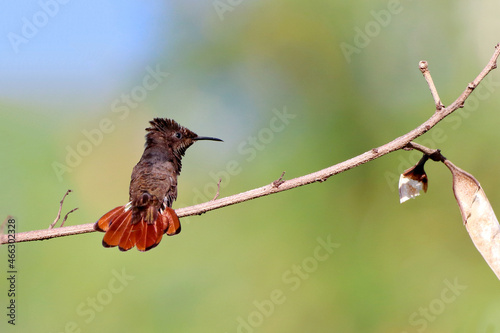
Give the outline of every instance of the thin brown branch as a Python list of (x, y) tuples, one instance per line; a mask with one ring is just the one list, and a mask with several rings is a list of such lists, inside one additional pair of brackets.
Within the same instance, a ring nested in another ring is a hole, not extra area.
[(67, 219), (69, 214), (73, 213), (74, 211), (78, 210), (78, 206), (77, 208), (75, 208), (69, 211), (65, 216), (60, 226), (61, 227), (63, 227), (65, 222)]
[[(68, 194), (72, 192), (71, 188), (70, 190), (69, 188), (66, 193), (64, 195), (60, 203), (59, 209), (56, 217), (53, 223), (49, 225), (49, 229), (52, 229), (56, 225), (59, 220), (61, 216), (61, 213), (65, 198), (69, 195)], [(76, 210), (77, 208), (72, 210), (68, 213), (66, 215), (64, 218), (63, 222), (61, 223), (61, 227), (62, 227), (67, 218), (68, 214)]]
[(404, 148), (407, 149), (414, 149), (420, 151), (426, 155), (431, 159), (434, 161), (440, 161), (442, 162), (447, 159), (442, 155), (440, 150), (438, 149), (432, 149), (424, 146), (415, 142), (411, 142)]
[(428, 69), (428, 63), (425, 61), (420, 61), (419, 64), (419, 68), (428, 84), (429, 87), (436, 106), (436, 110), (438, 111), (444, 108), (445, 107), (442, 103), (436, 88), (429, 70)]
[[(177, 209), (176, 212), (179, 217), (183, 217), (202, 214), (209, 211), (287, 190), (316, 182), (321, 182), (326, 180), (330, 177), (337, 174), (359, 166), (368, 162), (397, 150), (405, 148), (411, 142), (428, 131), (447, 116), (459, 108), (463, 106), (466, 100), (475, 88), (488, 73), (496, 67), (496, 62), (500, 53), (500, 47), (497, 43), (494, 53), (486, 66), (476, 78), (469, 84), (465, 90), (450, 106), (443, 108), (440, 112), (436, 112), (425, 122), (413, 130), (377, 148), (372, 149), (362, 154), (324, 169), (303, 176), (288, 180), (283, 181), (277, 188), (273, 182), (267, 185), (241, 193), (196, 205)], [(32, 231), (16, 234), (16, 242), (39, 240), (71, 235), (93, 232), (93, 223), (74, 226), (64, 227), (54, 229)], [(7, 239), (4, 235), (1, 240), (1, 244), (6, 243)]]
[(273, 185), (276, 187), (278, 187), (284, 182), (283, 179), (286, 172), (284, 170), (281, 175), (278, 179), (273, 182)]
[(215, 195), (213, 199), (211, 200), (213, 201), (217, 199), (219, 197), (220, 193), (220, 185), (222, 180), (220, 177), (219, 180), (217, 184), (217, 190)]

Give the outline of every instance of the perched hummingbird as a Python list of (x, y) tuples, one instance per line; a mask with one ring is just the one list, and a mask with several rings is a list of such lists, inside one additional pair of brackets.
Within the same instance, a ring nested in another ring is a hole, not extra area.
[(94, 225), (95, 230), (105, 232), (102, 243), (104, 247), (112, 247), (119, 246), (120, 251), (126, 251), (136, 246), (139, 251), (146, 251), (158, 245), (164, 233), (170, 236), (177, 234), (181, 231), (180, 223), (175, 211), (170, 207), (177, 196), (177, 178), (181, 170), (181, 159), (187, 149), (196, 141), (204, 140), (223, 141), (212, 137), (201, 137), (171, 119), (155, 118), (146, 129), (147, 133), (144, 153), (132, 172), (129, 193), (129, 202), (123, 206), (116, 207), (101, 217)]

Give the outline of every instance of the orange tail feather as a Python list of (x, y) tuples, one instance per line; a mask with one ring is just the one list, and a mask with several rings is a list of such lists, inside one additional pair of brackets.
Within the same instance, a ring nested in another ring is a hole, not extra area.
[(179, 220), (174, 210), (168, 207), (161, 213), (153, 223), (146, 223), (143, 219), (137, 223), (132, 224), (132, 209), (126, 206), (121, 206), (115, 208), (101, 217), (94, 225), (94, 230), (105, 232), (105, 234), (102, 242), (104, 247), (112, 247), (119, 246), (120, 251), (126, 251), (136, 246), (139, 251), (147, 251), (157, 246), (160, 242), (165, 232), (168, 236), (178, 234), (181, 229)]
[(166, 232), (168, 236), (176, 235), (177, 234), (181, 231), (181, 227), (179, 219), (177, 215), (173, 209), (167, 207), (163, 213), (164, 216), (166, 220), (167, 226)]

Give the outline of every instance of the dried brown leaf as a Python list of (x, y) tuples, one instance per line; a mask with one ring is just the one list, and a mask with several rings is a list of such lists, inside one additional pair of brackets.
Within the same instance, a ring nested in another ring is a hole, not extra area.
[(462, 215), (462, 218), (468, 232), (474, 244), (495, 274), (500, 280), (500, 225), (485, 193), (478, 181), (472, 175), (457, 167), (447, 159), (445, 163), (452, 173), (453, 177), (453, 190)]

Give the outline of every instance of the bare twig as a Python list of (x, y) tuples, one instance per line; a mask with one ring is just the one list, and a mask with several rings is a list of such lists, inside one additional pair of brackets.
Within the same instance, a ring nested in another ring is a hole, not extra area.
[(220, 178), (217, 184), (217, 191), (214, 197), (211, 201), (212, 201), (216, 200), (219, 196), (220, 192), (220, 186), (222, 179)]
[(284, 182), (283, 180), (284, 174), (285, 176), (285, 171), (283, 171), (281, 175), (278, 179), (273, 182), (273, 186), (278, 187)]
[(442, 155), (440, 150), (438, 149), (431, 149), (420, 144), (414, 142), (410, 142), (405, 148), (414, 149), (420, 151), (425, 154), (431, 159), (434, 161), (440, 161), (442, 162), (447, 159)]
[[(56, 225), (60, 218), (63, 205), (65, 199), (68, 194), (72, 192), (71, 188), (70, 190), (69, 188), (66, 193), (64, 195), (60, 203), (59, 209), (56, 217), (53, 223), (49, 225), (49, 229), (52, 229)], [(61, 225), (61, 227), (63, 226), (64, 222), (66, 219), (68, 214), (72, 212), (77, 209), (74, 209), (67, 214), (66, 215)]]
[(442, 103), (439, 97), (439, 95), (436, 88), (429, 70), (428, 69), (428, 63), (425, 61), (420, 61), (419, 64), (419, 68), (428, 84), (433, 98), (436, 106), (436, 110), (438, 111), (445, 107)]
[[(183, 217), (201, 214), (213, 210), (275, 193), (284, 191), (316, 182), (321, 182), (326, 180), (332, 176), (356, 167), (397, 150), (405, 148), (412, 141), (425, 133), (450, 114), (459, 108), (463, 107), (464, 103), (475, 88), (488, 73), (496, 67), (496, 62), (500, 53), (500, 47), (497, 43), (494, 53), (486, 66), (476, 78), (471, 82), (460, 96), (450, 105), (433, 114), (429, 119), (413, 130), (377, 148), (374, 148), (362, 154), (324, 169), (296, 178), (283, 181), (278, 188), (272, 183), (246, 192), (188, 207), (176, 209), (176, 212), (179, 217)], [(77, 234), (93, 232), (93, 223), (47, 230), (41, 230), (19, 233), (15, 236), (17, 242), (38, 240)], [(6, 243), (6, 237), (3, 236), (0, 243)]]
[(65, 222), (67, 219), (69, 214), (73, 213), (74, 211), (78, 210), (78, 206), (77, 208), (75, 208), (69, 211), (65, 216), (60, 226), (61, 227), (63, 227)]

